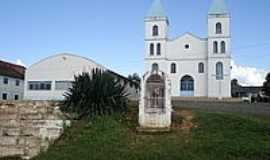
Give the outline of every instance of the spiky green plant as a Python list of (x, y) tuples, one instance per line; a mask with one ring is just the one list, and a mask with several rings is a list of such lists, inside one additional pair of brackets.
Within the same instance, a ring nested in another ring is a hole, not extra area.
[(63, 104), (62, 110), (66, 111), (70, 113), (74, 113), (78, 119), (93, 117), (101, 115), (106, 115), (111, 114), (115, 112), (122, 112), (126, 110), (127, 104), (127, 97), (128, 95), (125, 90), (125, 86), (120, 84), (120, 80), (116, 78), (110, 73), (106, 71), (102, 71), (99, 69), (94, 69), (91, 74), (87, 73), (83, 73), (79, 76), (75, 76), (75, 80), (73, 83), (72, 88), (70, 88), (68, 92), (64, 95), (65, 97), (64, 106)]

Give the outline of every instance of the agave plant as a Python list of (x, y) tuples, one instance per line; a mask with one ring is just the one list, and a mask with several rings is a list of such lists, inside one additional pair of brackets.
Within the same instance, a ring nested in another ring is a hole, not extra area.
[(72, 86), (66, 94), (65, 92), (65, 100), (62, 109), (70, 113), (74, 113), (78, 119), (89, 117), (93, 117), (99, 115), (106, 115), (111, 114), (115, 112), (122, 112), (126, 110), (127, 104), (127, 98), (128, 94), (125, 91), (125, 86), (120, 84), (120, 80), (116, 78), (110, 73), (106, 71), (102, 71), (99, 69), (95, 69), (90, 73), (83, 73), (79, 76), (75, 76), (75, 79)]

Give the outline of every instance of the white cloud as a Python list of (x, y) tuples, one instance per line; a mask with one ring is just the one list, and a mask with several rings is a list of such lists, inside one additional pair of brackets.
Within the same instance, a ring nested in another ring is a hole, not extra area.
[(22, 61), (21, 59), (17, 59), (16, 62), (17, 65), (20, 65), (26, 67), (26, 66)]
[(262, 86), (265, 80), (266, 75), (270, 72), (270, 71), (269, 71), (262, 69), (258, 69), (256, 68), (243, 66), (235, 64), (234, 60), (233, 62), (232, 60), (232, 79), (237, 79), (240, 84), (246, 86)]

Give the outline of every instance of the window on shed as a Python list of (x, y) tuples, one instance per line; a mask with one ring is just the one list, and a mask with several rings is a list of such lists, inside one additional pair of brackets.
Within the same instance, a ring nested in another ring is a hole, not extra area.
[(28, 89), (31, 90), (51, 90), (51, 86), (52, 82), (50, 81), (29, 81), (28, 84)]
[(44, 90), (45, 88), (45, 83), (41, 83), (40, 86), (40, 90)]
[(159, 27), (156, 25), (154, 25), (152, 31), (152, 35), (154, 36), (158, 36), (159, 34)]
[(33, 84), (29, 84), (29, 90), (33, 90), (34, 89), (34, 85)]
[(71, 88), (72, 88), (72, 81), (56, 81), (55, 84), (55, 90), (67, 90)]
[(46, 83), (45, 91), (46, 90), (51, 90), (51, 83)]

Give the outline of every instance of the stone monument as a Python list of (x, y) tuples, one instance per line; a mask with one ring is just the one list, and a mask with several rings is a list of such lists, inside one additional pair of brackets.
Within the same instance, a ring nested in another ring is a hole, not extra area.
[(139, 106), (139, 125), (140, 123), (139, 131), (154, 131), (152, 132), (159, 131), (168, 131), (170, 130), (171, 122), (171, 115), (172, 111), (171, 100), (171, 83), (167, 75), (163, 72), (158, 70), (158, 68), (154, 69), (150, 72), (146, 72), (143, 77), (141, 84), (141, 96)]

